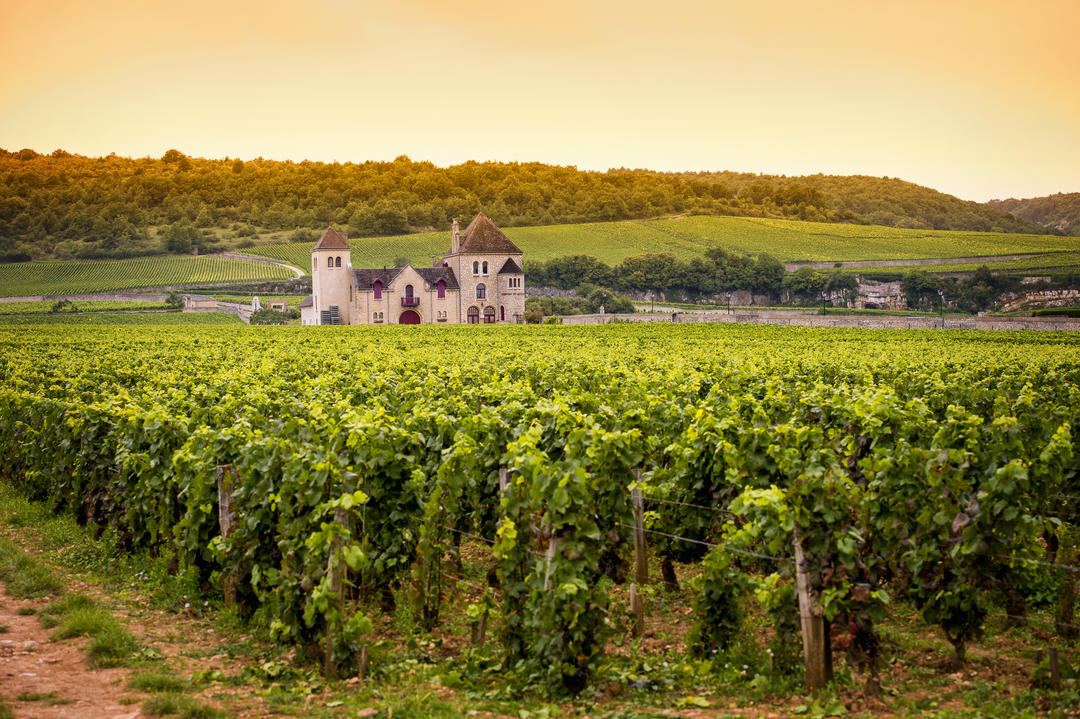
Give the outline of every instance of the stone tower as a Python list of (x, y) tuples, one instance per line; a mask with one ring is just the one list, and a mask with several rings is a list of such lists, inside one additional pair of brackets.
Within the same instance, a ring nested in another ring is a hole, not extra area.
[(329, 226), (312, 249), (312, 291), (316, 323), (321, 324), (350, 324), (352, 319), (350, 309), (352, 302), (352, 273), (350, 251), (347, 239)]

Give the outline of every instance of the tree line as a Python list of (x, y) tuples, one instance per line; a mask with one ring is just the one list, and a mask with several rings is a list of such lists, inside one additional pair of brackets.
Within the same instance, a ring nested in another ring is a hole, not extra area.
[(707, 250), (704, 256), (683, 260), (666, 253), (629, 256), (613, 267), (591, 256), (579, 255), (557, 258), (544, 262), (525, 262), (525, 272), (531, 285), (552, 287), (565, 290), (576, 289), (578, 295), (584, 297), (596, 286), (622, 292), (661, 291), (668, 300), (679, 299), (690, 301), (719, 297), (727, 293), (742, 291), (771, 296), (777, 302), (785, 292), (789, 301), (800, 304), (820, 302), (822, 294), (845, 303), (856, 299), (857, 281), (853, 274), (844, 272), (823, 272), (806, 267), (792, 273), (786, 273), (783, 264), (769, 255), (749, 256), (714, 247)]
[[(334, 223), (355, 236), (376, 236), (447, 228), (453, 218), (467, 218), (482, 210), (502, 227), (638, 219), (686, 213), (788, 218), (828, 222), (873, 223), (903, 227), (1045, 233), (1051, 230), (999, 210), (896, 179), (859, 176), (778, 176), (728, 172), (672, 173), (620, 168), (597, 172), (540, 163), (468, 162), (444, 168), (402, 156), (391, 162), (335, 163), (193, 158), (171, 149), (160, 158), (84, 157), (59, 150), (47, 155), (25, 149), (15, 152), (0, 149), (0, 260), (132, 256), (186, 248), (188, 238), (194, 247), (211, 250), (221, 237), (247, 238), (270, 232), (293, 231), (297, 238), (310, 239), (310, 231)], [(165, 237), (166, 227), (185, 227), (185, 238)]]
[(1020, 218), (1038, 223), (1067, 235), (1080, 236), (1080, 192), (1058, 193), (1043, 197), (1023, 199), (990, 200), (987, 204), (992, 207), (1006, 211)]

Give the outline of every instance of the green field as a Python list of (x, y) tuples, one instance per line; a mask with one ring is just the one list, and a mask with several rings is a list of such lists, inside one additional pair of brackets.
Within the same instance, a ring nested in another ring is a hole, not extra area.
[[(81, 301), (75, 302), (75, 312), (135, 312), (151, 310), (166, 310), (171, 308), (165, 303), (157, 303), (133, 301)], [(49, 300), (40, 301), (0, 302), (0, 315), (38, 315), (50, 313), (56, 302)]]
[(215, 293), (211, 295), (215, 299), (222, 302), (228, 302), (250, 306), (253, 296), (258, 296), (261, 304), (265, 309), (272, 300), (285, 300), (288, 307), (298, 307), (305, 297), (305, 295), (266, 295), (260, 294), (256, 295), (248, 294), (222, 293), (224, 294)]
[(1034, 257), (1010, 260), (941, 264), (854, 268), (848, 270), (865, 276), (890, 275), (902, 274), (912, 270), (918, 270), (934, 273), (970, 272), (984, 266), (995, 272), (1035, 272), (1048, 274), (1071, 271), (1080, 268), (1080, 252), (1056, 252)]
[(195, 327), (243, 324), (237, 316), (231, 314), (212, 312), (195, 312), (189, 313), (167, 312), (142, 313), (138, 312), (117, 312), (97, 314), (44, 314), (0, 315), (0, 325), (98, 325), (176, 326)]
[[(1080, 250), (1080, 239), (1074, 237), (901, 229), (888, 227), (736, 217), (691, 216), (679, 219), (504, 228), (507, 235), (522, 248), (526, 261), (543, 261), (562, 256), (586, 253), (612, 265), (631, 255), (665, 252), (684, 258), (701, 255), (708, 248), (719, 245), (734, 251), (751, 254), (768, 253), (783, 261), (838, 261), (940, 258), (1073, 251)], [(351, 239), (352, 259), (355, 267), (391, 265), (399, 255), (418, 265), (429, 265), (432, 255), (441, 254), (449, 247), (448, 231), (389, 237)], [(309, 272), (311, 243), (253, 247), (240, 252), (283, 260)]]
[(0, 264), (0, 296), (18, 296), (43, 294), (86, 293), (216, 282), (243, 282), (265, 280), (290, 279), (295, 275), (287, 269), (271, 265), (205, 256), (153, 256), (148, 257), (114, 260), (77, 260), (32, 262)]

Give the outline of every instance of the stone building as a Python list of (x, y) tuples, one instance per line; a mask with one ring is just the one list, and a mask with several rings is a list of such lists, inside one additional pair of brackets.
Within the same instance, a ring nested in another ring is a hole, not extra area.
[(347, 238), (329, 226), (312, 250), (312, 294), (301, 303), (301, 323), (305, 325), (330, 324), (406, 324), (519, 323), (523, 321), (525, 298), (522, 251), (481, 212), (461, 233), (457, 221), (452, 222), (450, 249), (440, 257), (434, 256), (431, 267), (352, 268)]

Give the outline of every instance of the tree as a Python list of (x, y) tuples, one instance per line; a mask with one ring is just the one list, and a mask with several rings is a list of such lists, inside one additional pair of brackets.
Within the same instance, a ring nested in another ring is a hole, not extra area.
[(845, 306), (856, 298), (858, 293), (858, 282), (855, 276), (851, 273), (835, 272), (829, 275), (826, 290), (831, 293), (840, 295)]
[(901, 282), (901, 291), (908, 307), (912, 309), (925, 308), (933, 308), (939, 291), (943, 289), (941, 278), (921, 270), (912, 270), (903, 276)]
[(816, 302), (828, 285), (829, 279), (825, 274), (805, 265), (796, 271), (785, 276), (782, 283), (783, 288), (791, 293), (793, 297), (797, 298), (805, 302)]
[(200, 234), (196, 228), (188, 223), (184, 222), (178, 222), (170, 226), (166, 233), (164, 242), (165, 248), (168, 252), (180, 254), (190, 253), (192, 249), (198, 242), (200, 238)]

